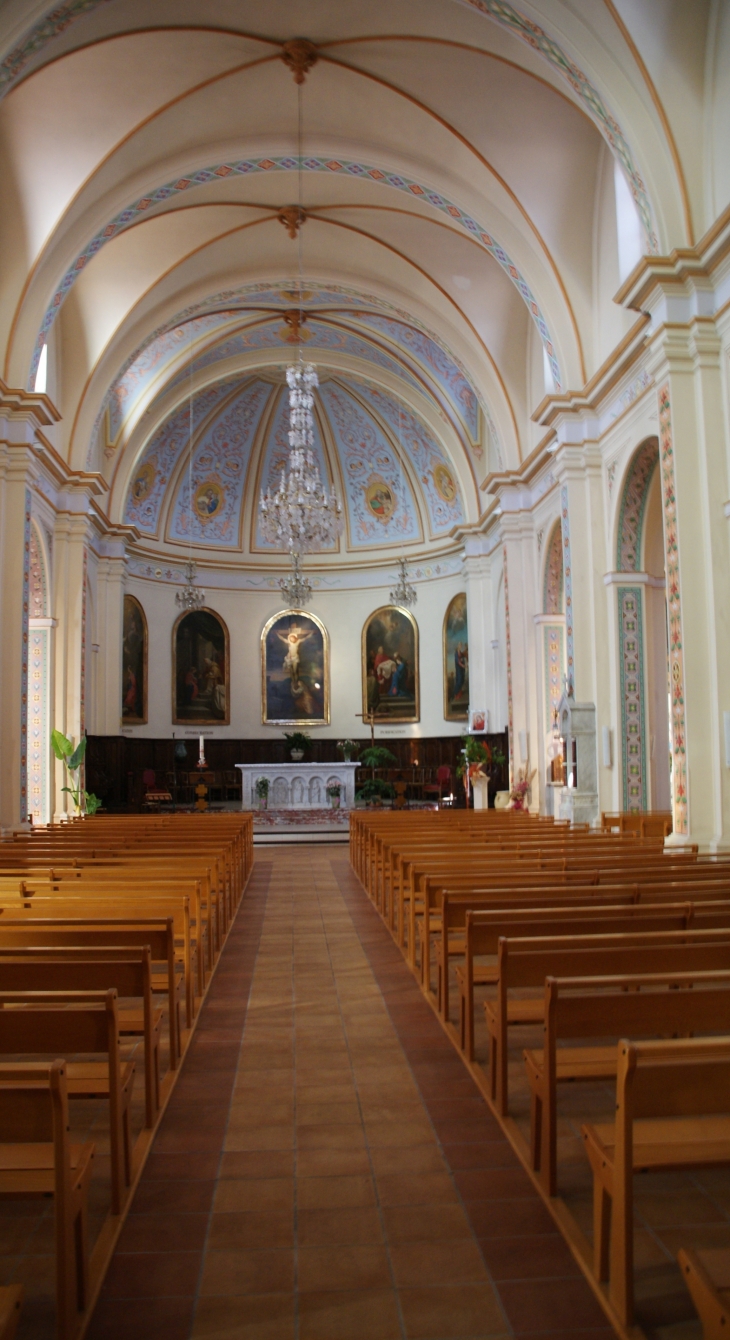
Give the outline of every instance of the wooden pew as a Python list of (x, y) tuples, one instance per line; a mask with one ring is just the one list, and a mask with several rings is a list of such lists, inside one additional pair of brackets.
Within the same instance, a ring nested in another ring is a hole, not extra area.
[[(461, 1048), (471, 1062), (474, 1058), (474, 985), (496, 986), (499, 975), (497, 957), (500, 938), (520, 939), (524, 937), (626, 934), (663, 930), (682, 931), (692, 926), (693, 907), (692, 903), (660, 904), (554, 904), (547, 902), (530, 908), (512, 907), (468, 910), (466, 916), (464, 964), (457, 967), (457, 980), (460, 990), (459, 1024)], [(494, 964), (475, 965), (476, 956), (494, 957)], [(730, 925), (730, 903), (725, 910)]]
[(118, 1009), (119, 1035), (141, 1035), (143, 1039), (145, 1075), (145, 1124), (149, 1128), (153, 1127), (160, 1104), (160, 1064), (159, 1053), (162, 1012), (152, 1007), (150, 947), (126, 947), (90, 950), (86, 948), (0, 949), (0, 993), (105, 991), (114, 987), (119, 999), (141, 999), (142, 1011)]
[[(611, 1079), (615, 1075), (616, 1053), (614, 1041), (608, 1045), (602, 1040), (628, 1034), (635, 1038), (730, 1031), (730, 942), (718, 946), (698, 945), (627, 948), (604, 953), (603, 975), (599, 975), (601, 952), (595, 951), (594, 976), (548, 977), (545, 982), (545, 1048), (524, 1050), (524, 1058), (531, 1095), (531, 1162), (549, 1196), (555, 1194), (557, 1175), (557, 1084)], [(560, 1039), (590, 1039), (590, 1046), (558, 1046)], [(593, 951), (573, 955), (578, 972)], [(622, 960), (628, 967), (612, 972)]]
[[(180, 1012), (181, 1001), (185, 998), (184, 964), (176, 958), (173, 919), (139, 919), (132, 922), (126, 919), (74, 918), (47, 919), (21, 915), (12, 919), (0, 918), (0, 951), (15, 953), (26, 947), (30, 949), (73, 949), (90, 954), (90, 950), (149, 947), (153, 970), (152, 991), (167, 994), (170, 1056), (170, 1069), (176, 1069), (181, 1055), (182, 1031)], [(160, 970), (156, 978), (153, 971), (156, 967)]]
[(69, 1138), (67, 1067), (63, 1061), (57, 1060), (50, 1064), (0, 1064), (0, 1197), (12, 1198), (53, 1196), (54, 1200), (57, 1340), (73, 1340), (81, 1314), (88, 1301), (88, 1191), (95, 1149), (93, 1143), (75, 1144)]
[(5, 905), (0, 897), (0, 945), (6, 942), (3, 937), (6, 930), (20, 924), (36, 923), (40, 925), (53, 923), (73, 925), (83, 923), (111, 925), (115, 920), (121, 925), (158, 923), (173, 920), (175, 958), (183, 968), (187, 1027), (191, 1027), (195, 1011), (196, 961), (195, 948), (190, 931), (189, 899), (145, 899), (141, 906), (132, 899), (60, 897), (46, 899), (32, 898), (21, 907)]
[(703, 1327), (703, 1340), (725, 1340), (730, 1333), (730, 1249), (693, 1250), (681, 1249), (678, 1254), (678, 1262)]
[(582, 1135), (594, 1178), (594, 1270), (599, 1281), (609, 1280), (609, 1300), (621, 1326), (630, 1327), (634, 1318), (633, 1223), (633, 1181), (635, 1172), (658, 1173), (676, 1169), (699, 1169), (730, 1165), (730, 1037), (640, 1042), (621, 1041), (617, 1048), (616, 1117), (612, 1123), (584, 1125)]
[(12, 1285), (0, 1287), (0, 1340), (14, 1340), (19, 1322), (24, 1293), (22, 1285)]
[(70, 1097), (108, 1100), (110, 1133), (112, 1213), (120, 1214), (124, 1200), (124, 1188), (132, 1181), (132, 1155), (130, 1108), (135, 1069), (134, 1061), (122, 1061), (119, 1052), (119, 1027), (116, 990), (80, 992), (0, 992), (0, 1055), (106, 1055), (106, 1061), (67, 1061), (65, 1067), (67, 1091)]

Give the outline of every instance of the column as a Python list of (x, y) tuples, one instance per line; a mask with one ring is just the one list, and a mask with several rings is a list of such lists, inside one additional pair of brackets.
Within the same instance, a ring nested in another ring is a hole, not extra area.
[[(696, 842), (711, 850), (730, 847), (730, 775), (724, 759), (724, 713), (730, 711), (730, 622), (728, 618), (728, 584), (730, 572), (730, 545), (724, 504), (728, 494), (727, 426), (724, 415), (720, 341), (714, 321), (694, 316), (680, 323), (676, 300), (672, 305), (673, 322), (657, 319), (649, 363), (657, 385), (660, 432), (660, 457), (668, 605), (671, 711), (673, 843)], [(666, 296), (663, 292), (654, 319), (664, 310)]]
[(119, 735), (121, 721), (123, 610), (127, 560), (123, 544), (119, 544), (119, 552), (100, 558), (97, 568), (96, 589), (99, 653), (98, 651), (96, 720), (88, 726), (96, 734)]
[[(85, 514), (59, 513), (54, 530), (53, 607), (57, 620), (55, 662), (54, 726), (77, 743), (86, 731), (86, 693), (87, 659), (90, 655), (86, 637), (86, 595), (87, 547), (90, 537), (90, 520)], [(72, 797), (61, 790), (68, 782), (63, 764), (56, 760), (54, 818), (59, 821), (75, 813)]]
[(36, 448), (40, 431), (58, 417), (47, 399), (8, 388), (0, 381), (0, 629), (0, 699), (3, 705), (0, 722), (0, 834), (7, 834), (27, 821), (27, 778), (28, 714), (27, 691), (29, 602), (28, 597), (31, 495), (37, 476)]
[(538, 704), (538, 663), (534, 619), (534, 612), (538, 605), (536, 562), (536, 545), (532, 515), (528, 511), (507, 511), (511, 499), (506, 490), (501, 496), (502, 510), (501, 527), (509, 606), (510, 677), (511, 681), (512, 781), (516, 781), (520, 772), (528, 776), (537, 768), (530, 795), (530, 809), (536, 811), (544, 805), (544, 778), (541, 774), (540, 723)]

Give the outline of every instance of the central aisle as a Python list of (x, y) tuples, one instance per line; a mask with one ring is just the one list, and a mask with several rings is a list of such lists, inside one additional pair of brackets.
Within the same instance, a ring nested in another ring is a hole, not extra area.
[(609, 1340), (613, 1334), (551, 1220), (352, 873), (344, 851), (309, 846), (259, 852), (251, 882), (225, 948), (175, 1092), (158, 1134), (90, 1327), (88, 1340), (214, 1340), (460, 1340), (527, 1335)]

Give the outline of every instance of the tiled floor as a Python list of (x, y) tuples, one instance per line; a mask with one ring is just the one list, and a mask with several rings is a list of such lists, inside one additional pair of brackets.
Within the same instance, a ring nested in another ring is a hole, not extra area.
[(472, 1340), (510, 1336), (608, 1340), (613, 1334), (550, 1218), (354, 878), (344, 851), (308, 846), (261, 853), (116, 1252), (88, 1335), (90, 1340), (297, 1340)]

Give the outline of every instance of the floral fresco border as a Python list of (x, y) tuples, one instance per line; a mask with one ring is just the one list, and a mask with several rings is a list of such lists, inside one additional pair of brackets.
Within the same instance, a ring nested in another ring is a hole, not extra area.
[(673, 825), (675, 835), (686, 835), (689, 831), (688, 777), (686, 751), (686, 727), (681, 596), (678, 544), (677, 511), (670, 390), (666, 382), (658, 392), (661, 475), (663, 505), (669, 635), (669, 656), (671, 715)]
[(508, 707), (509, 772), (511, 790), (514, 778), (513, 758), (514, 754), (513, 741), (513, 705), (510, 620), (507, 546), (503, 545), (503, 563), (505, 606), (506, 644), (506, 663)]
[(568, 485), (563, 484), (561, 490), (561, 520), (563, 551), (563, 574), (566, 629), (567, 676), (569, 691), (574, 692), (574, 638), (570, 533), (568, 497)]
[(546, 731), (552, 730), (553, 715), (559, 704), (563, 690), (563, 677), (565, 672), (564, 630), (561, 625), (545, 625), (544, 630), (544, 664), (545, 714)]
[(295, 156), (236, 160), (204, 168), (156, 188), (120, 212), (93, 237), (66, 272), (47, 309), (35, 344), (29, 376), (29, 390), (33, 387), (40, 354), (54, 320), (73, 284), (88, 263), (106, 243), (140, 220), (145, 212), (172, 197), (191, 189), (232, 176), (246, 176), (258, 173), (283, 172), (317, 172), (365, 178), (418, 198), (449, 216), (481, 243), (503, 269), (522, 297), (538, 330), (549, 360), (556, 391), (563, 388), (562, 373), (547, 322), (529, 285), (506, 251), (481, 224), (435, 189), (390, 170), (348, 160), (311, 156), (301, 159)]
[(627, 811), (645, 811), (648, 805), (647, 795), (646, 734), (643, 649), (644, 645), (642, 591), (640, 586), (618, 587), (620, 693), (621, 697), (623, 809)]

